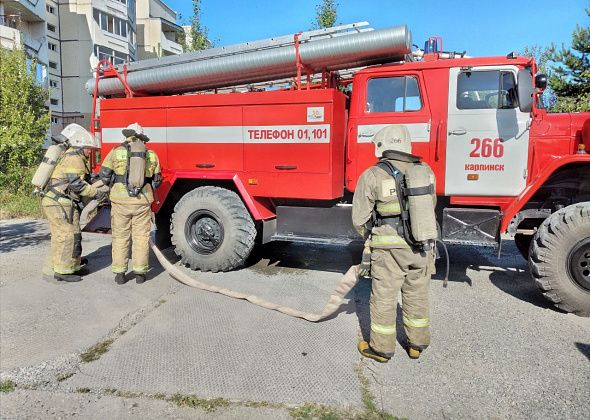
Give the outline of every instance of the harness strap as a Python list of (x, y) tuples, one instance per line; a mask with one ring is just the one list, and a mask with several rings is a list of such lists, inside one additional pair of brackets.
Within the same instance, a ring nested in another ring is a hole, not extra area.
[(126, 175), (115, 175), (114, 177), (113, 184), (115, 183), (119, 183), (126, 184)]
[(430, 184), (431, 185), (420, 187), (410, 188), (406, 188), (406, 196), (411, 196), (430, 195), (434, 193), (434, 185)]

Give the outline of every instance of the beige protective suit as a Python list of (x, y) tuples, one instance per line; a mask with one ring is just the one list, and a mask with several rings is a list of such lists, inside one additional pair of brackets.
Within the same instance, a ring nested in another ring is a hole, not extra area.
[[(411, 348), (423, 350), (430, 344), (429, 289), (431, 275), (434, 271), (434, 251), (421, 252), (412, 248), (396, 228), (386, 223), (371, 228), (367, 225), (372, 219), (373, 209), (382, 216), (388, 217), (400, 215), (400, 207), (395, 180), (382, 168), (374, 166), (365, 170), (358, 180), (353, 199), (352, 217), (355, 228), (367, 240), (371, 250), (371, 266), (372, 288), (370, 303), (371, 329), (369, 346), (376, 352), (388, 358), (393, 356), (396, 345), (396, 308), (400, 289), (402, 294), (402, 308), (404, 328)], [(407, 161), (388, 159), (393, 166), (404, 174), (413, 163)]]
[(82, 250), (80, 226), (79, 222), (80, 212), (76, 202), (82, 197), (96, 197), (97, 189), (84, 180), (90, 172), (87, 159), (81, 149), (69, 147), (57, 162), (46, 188), (44, 197), (41, 202), (44, 213), (49, 223), (51, 235), (51, 247), (53, 272), (57, 274), (72, 274), (80, 269), (80, 261)]
[[(154, 195), (150, 181), (156, 177), (161, 177), (161, 170), (159, 161), (155, 151), (147, 150), (145, 171), (146, 183), (137, 197), (130, 196), (123, 181), (114, 177), (124, 177), (127, 167), (127, 150), (125, 143), (110, 151), (101, 166), (100, 175), (102, 181), (106, 184), (113, 183), (110, 194), (111, 208), (112, 245), (112, 273), (124, 273), (128, 270), (129, 253), (130, 247), (132, 258), (132, 271), (137, 274), (144, 274), (148, 271), (149, 245), (149, 238), (152, 218), (151, 205), (154, 200)], [(125, 142), (142, 141), (134, 137), (129, 137)]]

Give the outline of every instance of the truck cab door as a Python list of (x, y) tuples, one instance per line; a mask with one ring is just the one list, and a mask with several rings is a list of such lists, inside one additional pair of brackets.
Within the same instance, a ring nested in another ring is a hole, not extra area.
[(526, 184), (529, 149), (529, 137), (528, 124), (530, 120), (530, 114), (521, 112), (518, 107), (516, 83), (518, 68), (514, 66), (461, 68), (457, 67), (450, 69), (449, 85), (445, 183), (445, 195), (482, 196), (516, 196), (525, 188)]
[(415, 71), (401, 72), (373, 73), (358, 76), (354, 82), (353, 95), (349, 122), (347, 144), (346, 188), (350, 191), (354, 191), (358, 178), (363, 171), (377, 161), (373, 139), (376, 133), (385, 127), (391, 125), (404, 125), (407, 129), (411, 138), (413, 153), (423, 157), (427, 163), (430, 159), (430, 134), (431, 116), (421, 72)]

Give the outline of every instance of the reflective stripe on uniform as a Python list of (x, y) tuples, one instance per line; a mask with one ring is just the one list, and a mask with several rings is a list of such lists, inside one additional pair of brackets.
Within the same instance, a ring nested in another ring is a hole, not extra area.
[(410, 327), (417, 328), (421, 328), (428, 327), (429, 325), (429, 318), (410, 318), (404, 315), (403, 318), (403, 322), (405, 326)]
[(401, 236), (397, 235), (372, 235), (370, 242), (371, 246), (386, 245), (407, 245), (407, 242)]
[(127, 266), (120, 266), (112, 265), (112, 272), (116, 274), (121, 273), (125, 273), (127, 270)]
[(396, 333), (396, 329), (395, 325), (388, 325), (378, 324), (373, 322), (372, 321), (370, 325), (371, 327), (371, 331), (378, 334), (389, 335), (393, 335)]
[(62, 174), (66, 176), (69, 174), (73, 174), (77, 176), (81, 176), (85, 175), (86, 171), (83, 169), (79, 168), (65, 167), (61, 167), (60, 170)]
[(149, 267), (150, 266), (147, 265), (143, 266), (133, 266), (132, 271), (139, 274), (143, 274), (147, 272)]
[(80, 270), (80, 266), (78, 265), (70, 265), (68, 266), (54, 266), (53, 269), (54, 273), (61, 274), (72, 274)]
[(400, 213), (401, 211), (400, 207), (399, 202), (393, 202), (389, 203), (377, 203), (376, 208), (377, 212), (381, 214), (386, 213)]

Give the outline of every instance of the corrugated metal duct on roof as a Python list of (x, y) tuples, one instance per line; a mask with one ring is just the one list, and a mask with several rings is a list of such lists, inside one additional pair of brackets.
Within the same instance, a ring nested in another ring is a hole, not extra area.
[[(250, 83), (260, 82), (296, 76), (297, 72), (296, 63), (296, 52), (293, 45), (288, 45), (233, 54), (199, 58), (198, 53), (184, 54), (167, 58), (161, 62), (155, 59), (153, 67), (148, 67), (148, 60), (128, 64), (127, 82), (133, 91), (151, 94), (169, 94), (211, 89)], [(330, 38), (323, 38), (301, 43), (299, 48), (302, 63), (314, 72), (320, 72), (324, 69), (335, 70), (401, 60), (411, 51), (411, 33), (405, 24), (385, 29), (347, 34)], [(100, 96), (119, 95), (124, 94), (124, 88), (117, 78), (100, 78), (98, 91)], [(85, 86), (89, 94), (93, 94), (95, 80), (91, 78)]]

